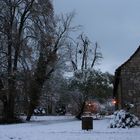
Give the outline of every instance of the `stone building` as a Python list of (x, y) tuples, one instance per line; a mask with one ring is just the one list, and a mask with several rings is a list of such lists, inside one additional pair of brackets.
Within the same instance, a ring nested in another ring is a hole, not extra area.
[(115, 75), (114, 92), (114, 97), (116, 100), (116, 109), (129, 109), (130, 112), (135, 114), (136, 115), (140, 117), (140, 45), (138, 48), (132, 56), (124, 63), (119, 67), (116, 70)]

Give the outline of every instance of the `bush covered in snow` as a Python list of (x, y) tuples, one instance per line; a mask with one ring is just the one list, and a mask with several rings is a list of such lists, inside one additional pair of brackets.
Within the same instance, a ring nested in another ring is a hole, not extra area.
[(34, 114), (37, 115), (45, 115), (46, 113), (45, 109), (41, 107), (37, 107), (39, 108), (34, 109)]
[(60, 104), (61, 105), (56, 106), (55, 110), (58, 115), (65, 115), (66, 111), (66, 110), (65, 106)]
[(140, 125), (140, 123), (138, 117), (134, 116), (136, 115), (129, 114), (131, 113), (124, 111), (126, 110), (122, 110), (114, 112), (114, 116), (110, 122), (110, 128), (129, 128)]

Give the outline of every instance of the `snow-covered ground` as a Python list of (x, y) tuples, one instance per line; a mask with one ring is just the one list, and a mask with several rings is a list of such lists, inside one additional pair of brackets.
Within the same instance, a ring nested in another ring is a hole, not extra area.
[(33, 120), (29, 123), (18, 124), (10, 125), (0, 125), (0, 140), (140, 140), (140, 127), (135, 128), (125, 129), (119, 128), (121, 129), (115, 128), (108, 128), (110, 119), (94, 120), (93, 121), (93, 130), (89, 131), (87, 131), (81, 130), (81, 121), (76, 120), (74, 117), (68, 116), (53, 116), (55, 117), (49, 116), (51, 117), (33, 117)]

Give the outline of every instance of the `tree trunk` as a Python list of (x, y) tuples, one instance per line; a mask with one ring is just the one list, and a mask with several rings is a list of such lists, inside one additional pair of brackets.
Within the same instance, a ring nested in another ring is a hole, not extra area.
[(30, 121), (31, 117), (34, 112), (34, 110), (36, 106), (37, 105), (33, 104), (30, 103), (27, 116), (26, 121)]
[(8, 123), (12, 123), (14, 121), (15, 117), (14, 111), (15, 105), (15, 91), (16, 93), (15, 86), (15, 76), (12, 67), (12, 60), (13, 62), (12, 57), (12, 22), (11, 25), (10, 25), (7, 38), (8, 38), (8, 47), (7, 45), (8, 53), (7, 59), (8, 65), (7, 69), (8, 75), (8, 89), (9, 90), (5, 91), (5, 95), (6, 99), (3, 104), (4, 104), (4, 115), (3, 117), (5, 122)]
[(81, 107), (80, 111), (76, 117), (77, 119), (81, 120), (82, 114), (83, 114), (86, 102), (87, 101), (84, 101)]
[(30, 121), (32, 115), (34, 111), (34, 110), (38, 104), (41, 93), (42, 87), (46, 79), (46, 73), (47, 65), (45, 59), (45, 58), (41, 52), (40, 55), (38, 62), (37, 68), (32, 80), (31, 80), (29, 92), (28, 92), (30, 99), (28, 111), (26, 120), (29, 121)]
[(5, 123), (10, 123), (14, 122), (16, 118), (15, 113), (15, 92), (16, 92), (14, 87), (16, 86), (14, 86), (15, 82), (11, 81), (9, 87), (8, 92), (7, 90), (8, 94), (8, 96), (7, 98), (5, 94), (5, 98), (3, 99), (3, 103), (4, 107), (3, 110), (4, 114), (3, 112), (3, 118)]
[[(35, 79), (31, 81), (29, 92), (29, 95), (30, 99), (27, 113), (27, 117), (26, 120), (29, 121), (30, 121), (32, 115), (34, 111), (34, 110), (38, 104), (41, 92), (42, 87), (44, 82), (43, 79), (41, 81), (39, 80), (35, 80), (36, 78)], [(36, 77), (37, 77), (37, 75), (33, 76)], [(45, 77), (41, 77), (43, 78)]]
[(33, 79), (30, 84), (29, 95), (30, 99), (28, 111), (26, 120), (29, 121), (30, 121), (30, 120), (35, 108), (36, 108), (39, 102), (39, 101), (44, 83), (49, 76), (50, 78), (51, 73), (54, 71), (53, 67), (47, 74), (46, 76), (47, 68), (50, 62), (52, 63), (52, 68), (53, 66), (54, 63), (55, 65), (56, 57), (55, 59), (56, 53), (57, 52), (52, 53), (49, 57), (48, 55), (48, 59), (46, 62), (46, 58), (43, 53), (44, 52), (40, 52), (40, 54), (37, 66), (36, 71), (33, 77)]
[(4, 122), (8, 122), (9, 118), (8, 115), (9, 117), (8, 110), (8, 103), (7, 102), (3, 102), (3, 118)]

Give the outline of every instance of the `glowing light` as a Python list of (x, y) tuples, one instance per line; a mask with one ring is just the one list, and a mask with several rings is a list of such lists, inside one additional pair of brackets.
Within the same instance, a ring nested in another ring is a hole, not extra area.
[(115, 99), (111, 102), (114, 104), (118, 103), (117, 102)]
[(91, 106), (90, 102), (88, 105)]

